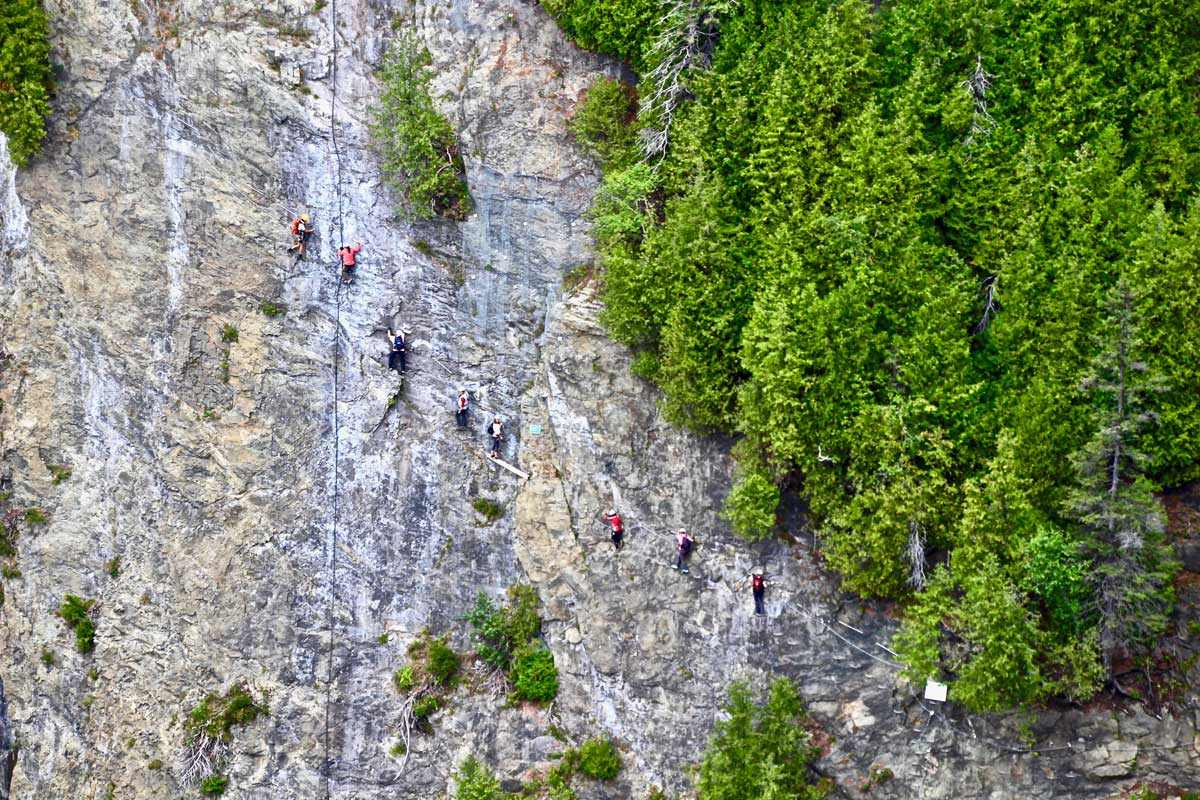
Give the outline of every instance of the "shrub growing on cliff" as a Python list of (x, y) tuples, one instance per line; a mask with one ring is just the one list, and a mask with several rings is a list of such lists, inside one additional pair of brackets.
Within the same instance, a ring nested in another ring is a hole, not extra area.
[(540, 625), (537, 610), (538, 597), (536, 591), (528, 585), (517, 584), (510, 587), (508, 591), (509, 602), (508, 606), (498, 606), (484, 591), (478, 594), (475, 607), (466, 614), (466, 619), (472, 626), (477, 655), (486, 663), (497, 669), (510, 670), (515, 651), (539, 633)]
[(371, 109), (371, 130), (380, 158), (384, 180), (392, 189), (405, 198), (405, 210), (409, 216), (420, 218), (436, 214), (458, 219), (465, 217), (469, 202), (456, 135), (449, 122), (437, 112), (430, 94), (429, 54), (411, 33), (402, 33), (389, 45), (381, 73), (383, 90), (378, 102)]
[(556, 697), (558, 689), (558, 674), (552, 653), (545, 646), (529, 644), (519, 649), (514, 657), (511, 674), (514, 685), (514, 694), (518, 699), (545, 702), (551, 701)]
[(610, 740), (598, 738), (593, 738), (586, 741), (580, 749), (579, 770), (590, 777), (600, 779), (610, 779), (616, 776), (620, 769), (620, 758), (614, 746)]
[(474, 756), (470, 756), (464, 761), (455, 775), (455, 779), (457, 786), (454, 796), (455, 800), (501, 800), (505, 795), (495, 775), (477, 760)]
[(93, 599), (84, 599), (74, 595), (66, 594), (59, 610), (59, 616), (74, 630), (78, 651), (85, 654), (90, 653), (94, 648), (95, 626), (88, 613), (97, 601)]
[(449, 686), (454, 677), (458, 672), (461, 660), (459, 655), (446, 645), (443, 639), (430, 641), (428, 652), (428, 671), (436, 683), (445, 686)]
[(11, 159), (18, 165), (24, 165), (39, 148), (46, 132), (45, 121), (50, 111), (48, 98), (51, 85), (48, 42), (49, 24), (39, 0), (6, 0), (0, 7), (0, 130), (8, 137)]
[(180, 779), (183, 784), (192, 786), (199, 785), (202, 793), (215, 796), (223, 793), (229, 781), (219, 773), (227, 761), (229, 744), (234, 726), (248, 725), (261, 715), (269, 714), (267, 702), (257, 702), (249, 688), (243, 684), (234, 684), (224, 695), (209, 693), (189, 714), (184, 723), (185, 738), (177, 759), (180, 765)]
[(221, 796), (224, 792), (228, 783), (228, 779), (218, 774), (214, 774), (207, 777), (202, 781), (200, 786), (202, 794), (209, 796)]
[(748, 683), (739, 680), (730, 686), (728, 703), (723, 707), (729, 718), (717, 722), (715, 734), (710, 738), (699, 770), (697, 788), (700, 796), (708, 800), (745, 800), (749, 798), (785, 797), (796, 800), (820, 800), (828, 795), (828, 788), (819, 783), (814, 785), (811, 765), (818, 755), (809, 733), (803, 726), (807, 719), (795, 687), (789, 679), (780, 677), (773, 682), (766, 702), (761, 705), (754, 703)]

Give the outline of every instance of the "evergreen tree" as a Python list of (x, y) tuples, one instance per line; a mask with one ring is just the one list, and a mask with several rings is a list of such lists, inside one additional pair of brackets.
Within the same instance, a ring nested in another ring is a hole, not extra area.
[(1100, 350), (1081, 386), (1096, 406), (1096, 434), (1074, 457), (1079, 485), (1069, 493), (1065, 509), (1089, 535), (1085, 548), (1092, 561), (1095, 610), (1099, 619), (1099, 643), (1105, 669), (1111, 676), (1114, 658), (1146, 651), (1164, 631), (1174, 601), (1172, 579), (1176, 567), (1163, 540), (1165, 516), (1144, 473), (1145, 461), (1137, 446), (1139, 431), (1154, 419), (1147, 407), (1148, 395), (1157, 387), (1145, 376), (1146, 364), (1139, 360), (1138, 328), (1135, 313), (1137, 296), (1123, 277), (1111, 291), (1103, 332), (1098, 339)]
[(11, 159), (18, 165), (24, 165), (40, 147), (46, 132), (45, 121), (49, 114), (49, 92), (53, 85), (50, 76), (48, 36), (49, 24), (39, 0), (6, 0), (0, 7), (0, 130), (8, 137)]
[(729, 699), (723, 708), (728, 718), (717, 722), (715, 732), (708, 742), (698, 773), (697, 791), (706, 800), (760, 800), (764, 798), (795, 800), (819, 800), (827, 796), (828, 790), (822, 785), (814, 785), (810, 766), (818, 754), (803, 724), (806, 718), (797, 690), (789, 679), (780, 676), (772, 682), (768, 698), (763, 705), (755, 704), (747, 682), (737, 681), (729, 687)]

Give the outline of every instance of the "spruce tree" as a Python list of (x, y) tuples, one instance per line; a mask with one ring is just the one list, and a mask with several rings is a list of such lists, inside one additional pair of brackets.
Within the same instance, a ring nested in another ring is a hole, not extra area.
[(1123, 277), (1109, 294), (1107, 317), (1098, 341), (1100, 348), (1080, 387), (1096, 405), (1096, 434), (1074, 457), (1079, 483), (1068, 495), (1066, 509), (1089, 536), (1084, 548), (1092, 561), (1093, 604), (1098, 619), (1101, 653), (1105, 672), (1111, 676), (1114, 659), (1147, 651), (1164, 631), (1174, 601), (1172, 579), (1176, 567), (1164, 542), (1165, 518), (1152, 484), (1145, 476), (1145, 459), (1137, 447), (1138, 433), (1154, 419), (1147, 407), (1150, 394), (1157, 388), (1137, 356), (1139, 347), (1135, 310), (1138, 297)]

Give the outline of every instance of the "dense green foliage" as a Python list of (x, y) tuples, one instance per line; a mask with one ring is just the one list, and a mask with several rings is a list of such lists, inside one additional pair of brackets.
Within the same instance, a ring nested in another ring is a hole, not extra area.
[(514, 686), (514, 694), (517, 699), (541, 702), (549, 702), (557, 696), (558, 686), (558, 675), (553, 656), (549, 649), (539, 644), (531, 644), (518, 649), (513, 660), (511, 675)]
[(84, 599), (71, 594), (66, 594), (59, 610), (60, 617), (75, 631), (77, 649), (80, 653), (87, 654), (94, 650), (95, 625), (89, 614), (96, 601), (92, 599)]
[(600, 78), (592, 83), (569, 123), (570, 130), (601, 163), (606, 170), (628, 167), (636, 151), (636, 130), (633, 124), (637, 114), (636, 90), (618, 79)]
[(207, 796), (222, 796), (228, 784), (228, 778), (215, 774), (204, 778), (200, 785), (201, 793)]
[(381, 72), (383, 90), (378, 102), (371, 109), (371, 129), (381, 160), (381, 168), (386, 183), (405, 200), (403, 212), (415, 218), (427, 217), (434, 214), (462, 219), (468, 210), (469, 198), (463, 177), (464, 167), (458, 151), (457, 137), (450, 123), (436, 111), (430, 92), (429, 55), (410, 32), (398, 36), (389, 45)]
[(512, 663), (515, 652), (540, 632), (540, 620), (537, 613), (538, 595), (532, 587), (524, 584), (516, 584), (508, 588), (509, 605), (499, 606), (484, 592), (478, 592), (476, 606), (466, 614), (466, 619), (472, 626), (477, 655), (486, 663), (496, 668), (508, 670)]
[(828, 792), (825, 786), (814, 783), (811, 765), (818, 755), (803, 724), (806, 718), (795, 686), (787, 678), (778, 678), (772, 683), (767, 701), (761, 705), (755, 703), (747, 683), (738, 681), (731, 685), (725, 709), (729, 719), (717, 722), (715, 732), (708, 742), (698, 774), (697, 793), (706, 800), (757, 800), (768, 798), (787, 798), (791, 800), (818, 800), (827, 796)]
[(573, 36), (581, 46), (617, 55), (637, 68), (642, 66), (647, 45), (646, 34), (661, 13), (661, 0), (541, 0), (541, 4), (556, 20), (563, 29)]
[(455, 776), (456, 788), (454, 800), (500, 800), (507, 795), (502, 790), (498, 781), (493, 773), (473, 756), (469, 756), (460, 766)]
[(0, 9), (0, 129), (8, 139), (11, 158), (18, 165), (23, 165), (39, 149), (46, 132), (45, 121), (50, 112), (48, 96), (51, 85), (48, 42), (49, 24), (39, 0), (7, 0)]
[(434, 681), (441, 685), (449, 685), (458, 672), (461, 661), (460, 656), (456, 653), (440, 639), (430, 641), (427, 655), (429, 672)]
[(614, 778), (620, 770), (621, 763), (619, 755), (610, 740), (601, 738), (593, 738), (586, 741), (579, 750), (579, 771), (590, 777), (604, 780)]
[(231, 739), (233, 726), (250, 724), (261, 715), (270, 713), (266, 702), (256, 703), (249, 688), (242, 684), (235, 684), (223, 695), (212, 693), (208, 694), (201, 703), (192, 710), (185, 724), (189, 735), (204, 733), (212, 737), (226, 741)]
[[(1200, 5), (1182, 0), (1120, 0), (1101, 7), (1083, 0), (916, 0), (879, 6), (863, 0), (743, 0), (739, 4), (698, 3), (716, 14), (719, 36), (705, 38), (680, 79), (688, 98), (674, 109), (666, 155), (652, 166), (638, 162), (633, 132), (613, 131), (624, 111), (614, 87), (600, 82), (580, 110), (574, 131), (607, 168), (593, 208), (608, 329), (636, 352), (634, 371), (662, 387), (664, 416), (697, 431), (737, 431), (739, 469), (725, 515), (749, 538), (771, 535), (782, 491), (805, 495), (828, 563), (854, 592), (911, 600), (900, 648), (914, 675), (950, 678), (955, 696), (979, 709), (1095, 691), (1115, 657), (1146, 651), (1171, 607), (1170, 576), (1151, 489), (1200, 477), (1200, 298), (1191, 286), (1200, 257), (1200, 47)], [(646, 75), (661, 75), (655, 29), (638, 0), (544, 3), (581, 42), (624, 54)], [(1093, 359), (1112, 352), (1121, 320), (1111, 311), (1110, 289), (1126, 280), (1139, 334), (1125, 341), (1159, 391), (1144, 393), (1145, 417), (1122, 416), (1113, 391), (1079, 387), (1095, 370)], [(1105, 483), (1098, 470), (1115, 425), (1145, 457)], [(1121, 509), (1146, 523), (1123, 539), (1109, 523)], [(1121, 590), (1116, 575), (1124, 570), (1138, 580)]]

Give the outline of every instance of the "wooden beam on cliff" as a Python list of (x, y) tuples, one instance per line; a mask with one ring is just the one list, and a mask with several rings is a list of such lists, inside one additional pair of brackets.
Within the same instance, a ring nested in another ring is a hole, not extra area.
[(500, 459), (494, 457), (488, 454), (488, 459), (497, 465), (505, 469), (523, 479), (528, 479), (529, 475), (510, 464)]

